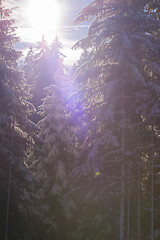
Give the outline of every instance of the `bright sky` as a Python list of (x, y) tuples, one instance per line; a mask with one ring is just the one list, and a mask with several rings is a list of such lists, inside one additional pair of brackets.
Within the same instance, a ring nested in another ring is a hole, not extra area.
[(18, 35), (23, 43), (17, 46), (21, 49), (28, 49), (26, 48), (33, 44), (41, 40), (43, 34), (48, 43), (52, 42), (56, 35), (57, 34), (61, 43), (63, 48), (62, 48), (61, 52), (67, 56), (65, 59), (65, 64), (71, 65), (78, 59), (80, 55), (80, 51), (71, 50), (71, 48), (75, 42), (81, 39), (87, 32), (88, 26), (85, 24), (76, 27), (71, 24), (75, 17), (83, 7), (87, 5), (92, 0), (9, 0), (12, 7), (14, 5), (19, 7), (15, 12), (16, 25), (18, 25)]
[(39, 0), (28, 0), (28, 6), (26, 10), (26, 20), (27, 20), (30, 27), (31, 28), (34, 30), (32, 34), (29, 36), (31, 41), (31, 39), (43, 34), (47, 36), (47, 37), (51, 34), (49, 33), (56, 34), (57, 31), (58, 33), (58, 25), (60, 24), (61, 20), (61, 11), (63, 10), (61, 4), (59, 3), (55, 0), (47, 0), (43, 1)]

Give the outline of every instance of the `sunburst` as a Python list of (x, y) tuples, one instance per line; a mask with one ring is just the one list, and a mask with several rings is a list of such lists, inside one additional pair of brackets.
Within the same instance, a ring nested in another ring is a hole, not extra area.
[(57, 32), (57, 27), (60, 22), (60, 7), (59, 3), (55, 0), (30, 0), (29, 7), (28, 5), (27, 12), (27, 17), (31, 28), (33, 29), (32, 33), (32, 35), (33, 33), (35, 38), (36, 34), (38, 39), (40, 35), (44, 35), (46, 36)]

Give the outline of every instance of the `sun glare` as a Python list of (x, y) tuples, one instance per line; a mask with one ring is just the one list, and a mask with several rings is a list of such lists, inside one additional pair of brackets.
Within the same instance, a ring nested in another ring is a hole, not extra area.
[(57, 31), (57, 27), (60, 22), (60, 7), (59, 3), (55, 0), (30, 0), (29, 6), (27, 10), (27, 17), (30, 25), (33, 29), (34, 31), (34, 35), (37, 35), (38, 38), (40, 35), (44, 35), (47, 36), (50, 34), (55, 34)]

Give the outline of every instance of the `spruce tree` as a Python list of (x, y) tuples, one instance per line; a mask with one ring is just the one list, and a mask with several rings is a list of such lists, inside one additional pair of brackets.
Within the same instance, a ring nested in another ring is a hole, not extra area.
[(56, 72), (60, 70), (62, 66), (61, 57), (61, 56), (65, 56), (64, 55), (60, 53), (61, 44), (57, 36), (56, 37), (50, 46), (46, 43), (45, 38), (43, 35), (41, 42), (37, 42), (37, 49), (30, 48), (30, 49), (23, 65), (23, 68), (27, 82), (30, 86), (30, 91), (31, 97), (30, 102), (34, 105), (35, 109), (35, 113), (31, 115), (31, 120), (32, 120), (36, 123), (41, 119), (40, 115), (37, 114), (39, 106), (42, 104), (43, 100), (46, 96), (45, 88), (50, 86), (50, 85), (54, 84), (54, 76)]
[[(119, 219), (119, 224), (116, 220), (117, 231), (112, 236), (113, 238), (119, 236), (120, 240), (125, 239), (127, 234), (127, 227), (130, 223), (130, 232), (128, 236), (140, 239), (140, 236), (147, 237), (154, 234), (153, 219), (153, 194), (151, 198), (145, 189), (144, 191), (143, 185), (146, 180), (143, 176), (146, 164), (150, 166), (154, 169), (153, 162), (154, 156), (160, 155), (157, 148), (159, 143), (158, 135), (159, 129), (158, 123), (160, 106), (159, 99), (159, 92), (160, 86), (158, 81), (160, 73), (159, 69), (159, 4), (152, 1), (113, 1), (95, 0), (86, 7), (79, 13), (74, 22), (76, 24), (87, 20), (94, 19), (90, 25), (87, 36), (76, 44), (75, 47), (80, 47), (86, 51), (92, 52), (91, 58), (79, 67), (77, 71), (77, 82), (80, 88), (79, 94), (82, 99), (82, 108), (78, 116), (84, 121), (81, 130), (77, 134), (79, 139), (83, 139), (83, 144), (87, 153), (86, 168), (94, 175), (98, 174), (97, 181), (103, 182), (102, 190), (97, 193), (100, 197), (102, 193), (106, 202), (109, 201), (109, 206), (101, 217), (102, 218), (109, 215), (109, 208), (116, 209), (112, 213), (115, 219)], [(129, 192), (133, 201), (127, 208), (127, 183), (130, 176), (132, 179), (132, 192)], [(140, 223), (146, 215), (152, 231), (141, 230)], [(110, 231), (101, 224), (98, 228), (99, 232), (104, 232), (105, 237), (110, 236)], [(154, 171), (149, 170), (148, 180), (147, 187), (152, 177), (152, 194), (153, 192), (154, 178)], [(141, 204), (147, 196), (146, 204), (150, 205), (150, 209), (147, 215), (145, 210)], [(86, 175), (86, 170), (83, 166), (81, 173)], [(112, 185), (112, 192), (108, 187)], [(93, 223), (96, 216), (92, 216)], [(90, 218), (90, 212), (86, 217)], [(111, 203), (117, 202), (115, 206)], [(89, 240), (90, 231), (87, 236)], [(98, 239), (98, 235), (94, 237)], [(94, 187), (96, 190), (96, 183)]]
[[(35, 187), (35, 212), (37, 212), (37, 219), (39, 219), (35, 225), (41, 225), (41, 227), (37, 233), (37, 239), (44, 239), (47, 234), (48, 239), (54, 238), (57, 239), (67, 239), (69, 232), (70, 225), (67, 219), (70, 220), (71, 216), (71, 209), (76, 207), (75, 206), (74, 202), (69, 198), (67, 193), (71, 187), (69, 180), (69, 174), (71, 170), (71, 165), (74, 152), (71, 147), (71, 134), (72, 130), (68, 127), (67, 121), (69, 113), (69, 109), (66, 102), (67, 97), (65, 87), (68, 80), (64, 73), (62, 56), (59, 60), (59, 65), (56, 73), (52, 75), (51, 81), (52, 85), (44, 89), (46, 97), (43, 100), (42, 105), (39, 106), (39, 111), (42, 119), (38, 123), (38, 125), (41, 130), (38, 137), (42, 143), (30, 157), (29, 161), (31, 170), (34, 176), (37, 180), (37, 184)], [(48, 66), (50, 73), (52, 70), (52, 64), (53, 62), (48, 59)], [(57, 49), (57, 45), (53, 44), (51, 51), (55, 51), (53, 48)], [(48, 72), (45, 73), (48, 77)]]
[(25, 193), (28, 182), (27, 178), (30, 176), (24, 162), (29, 148), (32, 137), (31, 136), (31, 128), (33, 131), (34, 125), (28, 120), (29, 110), (29, 103), (27, 103), (27, 99), (28, 95), (25, 89), (25, 81), (23, 73), (18, 69), (17, 60), (21, 57), (22, 53), (14, 49), (13, 46), (18, 40), (15, 34), (15, 27), (14, 22), (11, 18), (12, 9), (5, 8), (1, 2), (0, 4), (0, 180), (1, 184), (0, 189), (0, 237), (5, 240), (10, 239), (15, 239), (25, 237), (27, 234), (27, 221), (26, 217), (27, 213), (25, 208), (26, 206), (26, 198)]

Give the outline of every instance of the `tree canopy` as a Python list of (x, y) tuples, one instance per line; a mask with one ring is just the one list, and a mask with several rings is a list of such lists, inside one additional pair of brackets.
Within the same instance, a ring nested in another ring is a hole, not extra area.
[(57, 36), (49, 46), (44, 37), (38, 42), (36, 47), (30, 46), (28, 53), (20, 62), (23, 52), (16, 49), (15, 44), (19, 40), (15, 33), (16, 29), (15, 21), (11, 19), (13, 9), (8, 9), (0, 2), (0, 152), (0, 238), (7, 240), (17, 239), (22, 240), (64, 240), (90, 240), (117, 239), (121, 240), (130, 239), (159, 239), (160, 233), (159, 223), (160, 215), (159, 207), (160, 167), (160, 80), (160, 1), (150, 0), (94, 0), (79, 12), (72, 24), (76, 25), (88, 21), (89, 26), (87, 35), (73, 46), (74, 49), (81, 48), (82, 52), (80, 59), (75, 64), (70, 74), (66, 74), (66, 68), (63, 62), (65, 56), (60, 41)]

